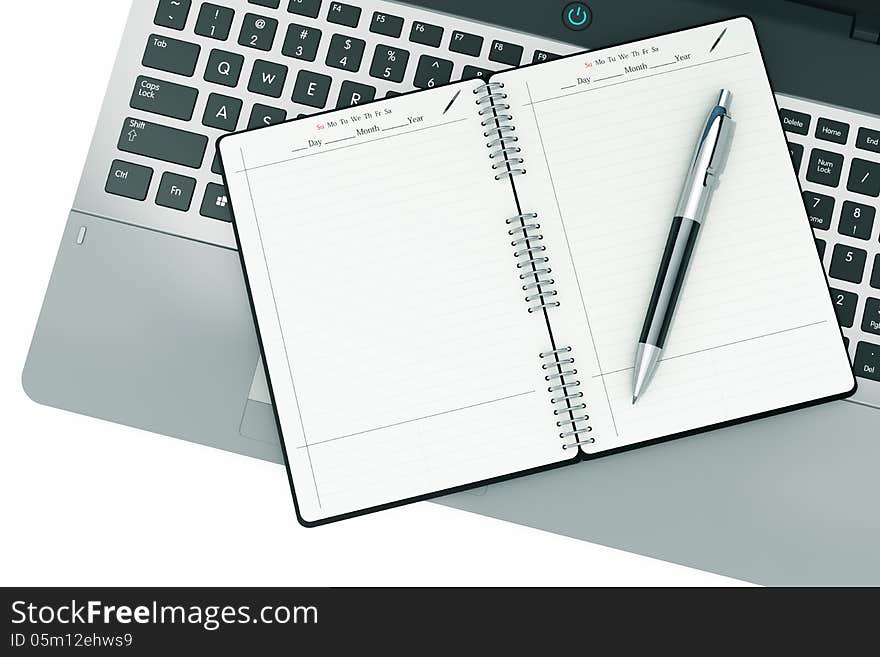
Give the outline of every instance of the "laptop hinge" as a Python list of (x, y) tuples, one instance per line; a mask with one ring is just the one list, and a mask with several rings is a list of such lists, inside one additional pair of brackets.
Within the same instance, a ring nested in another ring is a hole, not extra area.
[(853, 24), (852, 38), (874, 44), (880, 43), (880, 13), (875, 13), (861, 12), (856, 14)]

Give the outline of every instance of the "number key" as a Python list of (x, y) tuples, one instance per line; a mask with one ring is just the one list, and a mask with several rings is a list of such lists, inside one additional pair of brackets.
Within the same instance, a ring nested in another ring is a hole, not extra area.
[(353, 72), (359, 71), (365, 47), (365, 41), (359, 39), (338, 34), (332, 36), (326, 59), (326, 64), (331, 67)]
[(861, 326), (863, 331), (875, 334), (880, 335), (880, 299), (869, 297), (866, 301), (863, 319)]
[(414, 80), (414, 86), (421, 88), (431, 88), (448, 83), (451, 79), (453, 63), (450, 61), (426, 55), (420, 57)]
[(409, 56), (409, 52), (402, 49), (382, 44), (376, 47), (369, 74), (373, 77), (399, 83), (402, 81), (407, 67)]
[(842, 327), (851, 328), (854, 324), (855, 317), (858, 301), (858, 297), (855, 293), (832, 288), (830, 290), (832, 299), (838, 322)]
[(288, 28), (282, 51), (284, 55), (307, 61), (314, 61), (321, 38), (322, 34), (321, 30), (296, 24), (290, 24)]
[(830, 277), (855, 283), (860, 283), (862, 282), (867, 255), (866, 251), (841, 244), (837, 244), (834, 248), (829, 271)]
[(834, 208), (835, 198), (813, 192), (804, 191), (803, 194), (803, 199), (809, 218), (811, 226), (815, 229), (824, 230), (829, 230), (831, 223)]
[(849, 191), (863, 194), (874, 197), (880, 196), (880, 163), (855, 158), (852, 160), (847, 187)]
[(853, 360), (855, 376), (874, 380), (875, 381), (880, 381), (880, 346), (868, 342), (860, 341), (857, 346), (856, 353)]
[(195, 31), (198, 35), (212, 38), (220, 40), (226, 40), (229, 36), (235, 13), (233, 9), (209, 3), (204, 3), (201, 8), (196, 24)]
[(864, 240), (870, 239), (872, 232), (875, 213), (876, 212), (874, 207), (847, 201), (843, 204), (842, 212), (838, 228), (840, 234)]
[(271, 50), (273, 45), (278, 23), (276, 19), (263, 17), (256, 14), (249, 13), (245, 15), (238, 43), (241, 45), (265, 51)]

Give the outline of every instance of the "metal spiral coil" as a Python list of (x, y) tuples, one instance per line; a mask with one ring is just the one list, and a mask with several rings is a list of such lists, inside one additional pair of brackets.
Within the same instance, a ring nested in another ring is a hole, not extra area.
[(523, 157), (518, 156), (522, 149), (513, 145), (518, 139), (513, 133), (516, 127), (512, 124), (514, 116), (508, 111), (512, 108), (506, 101), (509, 96), (503, 91), (504, 83), (490, 81), (475, 88), (473, 92), (477, 97), (476, 104), (481, 107), (478, 113), (481, 118), (481, 126), (485, 128), (483, 136), (489, 139), (487, 146), (490, 150), (490, 157), (494, 162), (492, 166), (496, 180), (526, 173)]
[(538, 231), (541, 225), (534, 221), (538, 215), (534, 213), (522, 213), (506, 219), (506, 224), (511, 227), (508, 231), (508, 235), (514, 238), (510, 243), (514, 250), (514, 257), (517, 261), (516, 268), (524, 271), (519, 274), (523, 291), (528, 293), (524, 298), (528, 305), (528, 313), (561, 305), (553, 297), (557, 296), (557, 291), (552, 286), (556, 283), (549, 275), (552, 270), (547, 264), (550, 259), (544, 255), (548, 247), (540, 243), (544, 238)]
[(559, 438), (566, 441), (562, 446), (563, 450), (594, 443), (595, 439), (587, 434), (592, 434), (592, 427), (588, 424), (590, 417), (586, 412), (587, 406), (583, 401), (583, 392), (579, 389), (582, 383), (576, 379), (577, 370), (574, 366), (575, 360), (572, 356), (572, 347), (566, 346), (539, 354), (539, 358), (545, 361), (542, 365), (543, 370), (555, 370), (543, 377), (548, 383), (553, 382), (548, 388), (549, 393), (563, 393), (551, 397), (551, 404), (555, 406), (553, 414), (561, 419), (556, 421), (556, 426), (560, 429)]

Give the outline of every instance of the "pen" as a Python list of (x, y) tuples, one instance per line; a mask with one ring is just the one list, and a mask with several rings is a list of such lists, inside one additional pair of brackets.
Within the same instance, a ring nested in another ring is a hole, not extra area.
[(636, 402), (646, 389), (658, 366), (680, 294), (683, 288), (690, 261), (692, 257), (700, 227), (706, 215), (713, 190), (718, 185), (731, 145), (735, 124), (729, 113), (732, 96), (730, 91), (722, 89), (717, 102), (710, 112), (697, 144), (672, 223), (637, 347), (634, 370), (632, 404)]

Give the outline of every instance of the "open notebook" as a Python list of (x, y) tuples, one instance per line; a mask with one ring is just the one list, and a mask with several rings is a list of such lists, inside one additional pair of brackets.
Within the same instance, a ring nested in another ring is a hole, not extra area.
[[(687, 433), (846, 394), (855, 386), (752, 25), (738, 19), (495, 74), (489, 80), (467, 81), (226, 137), (219, 144), (299, 519), (310, 525), (573, 461), (637, 443)], [(709, 213), (663, 359), (651, 388), (635, 406), (630, 402), (634, 352), (678, 195), (705, 117), (723, 86), (733, 92), (732, 112), (738, 126), (727, 168)]]

